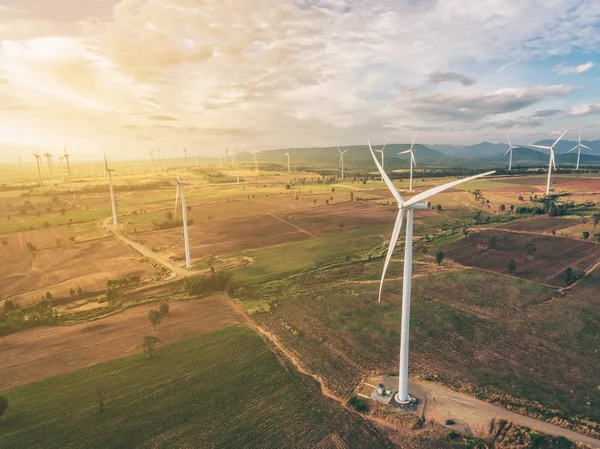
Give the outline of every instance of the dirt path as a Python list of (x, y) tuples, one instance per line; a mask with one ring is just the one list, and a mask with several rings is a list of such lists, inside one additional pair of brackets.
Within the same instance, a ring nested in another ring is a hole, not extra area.
[[(595, 448), (600, 448), (600, 440), (542, 421), (512, 412), (501, 407), (493, 405), (435, 383), (409, 381), (409, 388), (419, 394), (425, 395), (427, 399), (425, 410), (426, 420), (434, 419), (438, 423), (442, 423), (447, 419), (453, 419), (457, 423), (454, 427), (472, 431), (478, 435), (481, 431), (487, 435), (490, 422), (493, 418), (501, 418), (520, 426), (526, 427), (542, 433), (558, 437), (565, 437), (572, 441), (582, 443)], [(398, 380), (390, 379), (393, 385)]]
[(313, 234), (289, 222), (271, 213), (269, 213), (267, 214), (286, 224), (291, 226), (308, 235), (314, 238), (316, 238), (317, 237)]
[(153, 260), (165, 267), (172, 272), (170, 279), (181, 278), (192, 275), (194, 273), (176, 264), (165, 255), (156, 253), (144, 245), (134, 241), (125, 236), (116, 228), (110, 224), (111, 218), (109, 217), (102, 222), (102, 227), (112, 232), (118, 241), (129, 246), (143, 256)]

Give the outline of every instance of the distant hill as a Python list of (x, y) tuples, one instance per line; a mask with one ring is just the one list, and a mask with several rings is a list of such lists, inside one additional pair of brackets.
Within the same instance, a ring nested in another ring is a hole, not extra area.
[(508, 143), (498, 143), (482, 142), (480, 143), (466, 146), (462, 145), (430, 145), (430, 147), (442, 152), (449, 156), (473, 157), (478, 158), (482, 158), (495, 157), (504, 153), (508, 148)]

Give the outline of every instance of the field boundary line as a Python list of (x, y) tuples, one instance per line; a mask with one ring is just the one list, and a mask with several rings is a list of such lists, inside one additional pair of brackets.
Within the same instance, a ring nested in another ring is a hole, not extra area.
[(310, 236), (314, 238), (318, 238), (315, 235), (281, 218), (271, 213), (266, 214), (269, 215), (278, 220), (295, 228), (302, 232), (303, 232)]

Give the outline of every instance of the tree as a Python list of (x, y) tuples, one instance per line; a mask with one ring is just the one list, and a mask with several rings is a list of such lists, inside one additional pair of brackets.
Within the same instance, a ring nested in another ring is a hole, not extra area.
[(75, 296), (76, 294), (76, 292), (74, 288), (70, 288), (70, 292), (69, 290), (71, 296)]
[(440, 251), (436, 254), (436, 261), (438, 265), (442, 265), (441, 264), (445, 257), (444, 252)]
[(173, 219), (173, 214), (171, 212), (167, 212), (166, 217), (168, 221), (172, 221)]
[(514, 205), (510, 205), (510, 211), (513, 212), (515, 207)]
[(160, 305), (159, 310), (162, 316), (167, 316), (169, 312), (169, 305), (166, 303), (164, 303)]
[(28, 241), (26, 245), (28, 250), (31, 252), (34, 252), (36, 249), (34, 245), (33, 246), (32, 242)]
[(186, 207), (188, 212), (191, 212), (192, 208), (192, 207), (191, 205), (187, 205), (187, 207)]
[(352, 191), (350, 193), (350, 200), (353, 201), (354, 199), (354, 195)]
[(116, 298), (115, 292), (114, 289), (109, 287), (106, 291), (106, 298), (109, 303), (113, 302)]
[(340, 231), (343, 231), (345, 227), (345, 223), (343, 222), (342, 221), (339, 225)]
[(488, 240), (488, 249), (493, 250), (497, 249), (498, 245), (498, 239), (496, 235), (492, 235)]
[(534, 243), (532, 242), (528, 242), (525, 246), (524, 248), (529, 256), (533, 256), (537, 250), (537, 249)]
[(156, 310), (150, 310), (148, 313), (148, 318), (155, 330), (157, 329), (157, 325), (161, 323), (162, 316), (160, 312)]
[(47, 291), (45, 294), (45, 298), (48, 300), (51, 300), (52, 299), (52, 295), (51, 292)]
[(80, 287), (78, 287), (77, 290), (77, 294), (78, 296), (82, 296), (84, 293), (83, 289)]
[(98, 409), (98, 413), (102, 413), (104, 408), (108, 391), (109, 384), (105, 381), (101, 381), (95, 385), (95, 395), (97, 403)]
[(8, 400), (5, 396), (1, 396), (0, 394), (0, 417), (4, 415), (4, 414), (8, 408), (8, 404), (9, 404)]
[(590, 234), (588, 231), (584, 231), (582, 234), (583, 239), (586, 240), (589, 238)]
[(594, 213), (593, 212), (592, 217), (594, 224), (594, 228), (600, 221), (600, 213)]
[(438, 211), (442, 211), (442, 206), (441, 204), (437, 204), (436, 209)]
[(159, 337), (153, 336), (144, 336), (144, 341), (142, 346), (144, 351), (148, 353), (150, 359), (153, 357), (153, 352), (155, 347), (160, 341)]
[(518, 199), (520, 201), (524, 201), (524, 200), (523, 196), (519, 196)]
[(510, 274), (512, 274), (516, 271), (517, 265), (516, 261), (515, 261), (512, 259), (508, 261), (506, 265), (508, 270), (509, 270)]
[(506, 206), (503, 204), (501, 204), (500, 207), (500, 211), (504, 212), (506, 210)]
[(576, 279), (576, 277), (573, 272), (572, 267), (571, 269), (570, 267), (565, 270), (565, 285), (567, 285), (567, 286), (574, 282)]

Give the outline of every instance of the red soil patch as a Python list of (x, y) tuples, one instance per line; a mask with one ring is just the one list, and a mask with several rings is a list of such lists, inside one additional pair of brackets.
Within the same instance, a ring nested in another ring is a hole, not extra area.
[(4, 337), (0, 340), (0, 390), (5, 389), (55, 375), (69, 372), (91, 365), (141, 352), (141, 346), (144, 335), (156, 335), (160, 337), (162, 345), (201, 334), (207, 333), (239, 323), (240, 319), (225, 299), (221, 297), (213, 297), (205, 299), (183, 302), (170, 303), (170, 313), (158, 327), (158, 331), (154, 331), (147, 318), (147, 311), (158, 308), (157, 304), (146, 305), (126, 310), (125, 312), (96, 321), (72, 326), (37, 328)]
[[(550, 236), (517, 233), (508, 231), (499, 230), (491, 231), (474, 232), (465, 238), (451, 244), (444, 249), (446, 257), (462, 264), (499, 273), (508, 274), (506, 263), (513, 258), (517, 263), (515, 276), (534, 281), (548, 284), (559, 287), (563, 285), (565, 270), (569, 267), (576, 271), (588, 271), (600, 258), (600, 246), (594, 243), (558, 237)], [(528, 242), (533, 242), (537, 250), (532, 258), (528, 257), (524, 247)], [(493, 250), (488, 249), (488, 240), (493, 234), (497, 236), (497, 249)]]
[(107, 280), (134, 275), (140, 276), (142, 281), (152, 278), (155, 272), (151, 265), (141, 261), (141, 256), (129, 247), (121, 244), (112, 238), (106, 238), (38, 251), (34, 253), (22, 253), (0, 257), (0, 264), (3, 268), (0, 274), (0, 298), (13, 296), (23, 307), (34, 303), (48, 290), (55, 296), (68, 297), (70, 288), (80, 287), (86, 292), (96, 292), (105, 290)]

